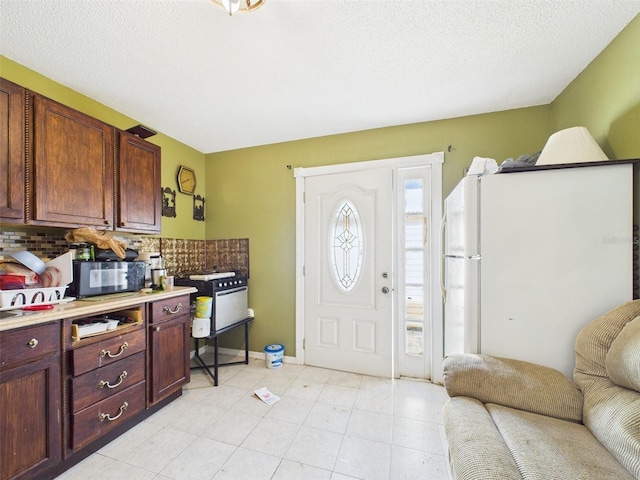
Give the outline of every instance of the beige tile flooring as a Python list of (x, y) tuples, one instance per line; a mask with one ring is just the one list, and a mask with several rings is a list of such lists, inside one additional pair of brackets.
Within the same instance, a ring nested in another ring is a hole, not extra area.
[[(449, 476), (445, 457), (446, 447), (441, 414), (447, 396), (442, 386), (406, 379), (394, 380), (358, 375), (286, 363), (281, 369), (267, 370), (264, 360), (251, 360), (249, 365), (226, 366), (220, 369), (220, 385), (216, 388), (203, 370), (192, 370), (191, 383), (186, 386), (182, 396), (59, 477), (64, 480), (97, 479), (159, 480), (172, 479), (259, 480), (264, 479), (283, 480), (410, 479), (447, 480)], [(252, 393), (259, 387), (266, 387), (282, 399), (269, 407)]]

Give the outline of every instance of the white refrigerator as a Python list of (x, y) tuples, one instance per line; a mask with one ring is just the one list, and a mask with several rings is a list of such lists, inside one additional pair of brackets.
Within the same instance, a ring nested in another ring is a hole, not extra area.
[(606, 165), (559, 168), (465, 177), (445, 200), (443, 261), (444, 331), (444, 353), (479, 353), (524, 360), (552, 367), (572, 378), (574, 363), (574, 347), (576, 336), (583, 326), (615, 306), (632, 299), (633, 210), (633, 164), (611, 162)]

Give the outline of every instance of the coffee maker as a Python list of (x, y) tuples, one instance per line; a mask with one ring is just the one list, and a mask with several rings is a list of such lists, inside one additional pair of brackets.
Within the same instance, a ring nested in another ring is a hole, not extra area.
[(145, 287), (148, 288), (158, 287), (159, 285), (160, 277), (166, 277), (166, 271), (164, 268), (164, 263), (160, 253), (158, 252), (147, 252), (145, 253), (140, 253), (136, 260), (145, 262), (146, 266), (145, 275)]

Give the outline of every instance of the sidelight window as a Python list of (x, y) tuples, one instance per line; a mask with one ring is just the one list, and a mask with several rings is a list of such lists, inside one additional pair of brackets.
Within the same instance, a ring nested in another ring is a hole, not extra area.
[(404, 182), (404, 261), (405, 283), (404, 315), (405, 329), (405, 353), (409, 355), (423, 355), (425, 338), (424, 325), (424, 253), (426, 241), (426, 218), (424, 204), (424, 188), (422, 179), (409, 179)]

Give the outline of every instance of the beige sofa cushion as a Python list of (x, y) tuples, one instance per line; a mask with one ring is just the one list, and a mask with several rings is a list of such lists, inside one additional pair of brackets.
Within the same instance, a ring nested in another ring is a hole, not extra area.
[(523, 361), (478, 354), (454, 354), (444, 359), (444, 383), (449, 396), (465, 396), (475, 398), (484, 403), (494, 403), (531, 412), (580, 423), (582, 419), (583, 396), (577, 385), (560, 372), (551, 368)]
[(634, 480), (629, 472), (612, 457), (607, 450), (592, 434), (585, 426), (546, 416), (534, 414), (489, 403), (486, 407), (511, 453), (523, 477), (528, 480), (559, 480), (578, 479), (601, 480)]
[(505, 444), (501, 435), (484, 405), (478, 400), (466, 397), (454, 397), (449, 399), (445, 405), (443, 413), (444, 424), (449, 442), (450, 462), (453, 475), (456, 480), (519, 480), (523, 478), (509, 450)]
[(623, 387), (637, 391), (640, 391), (640, 317), (637, 317), (627, 324), (613, 342), (606, 356), (606, 368), (609, 378), (616, 384)]

